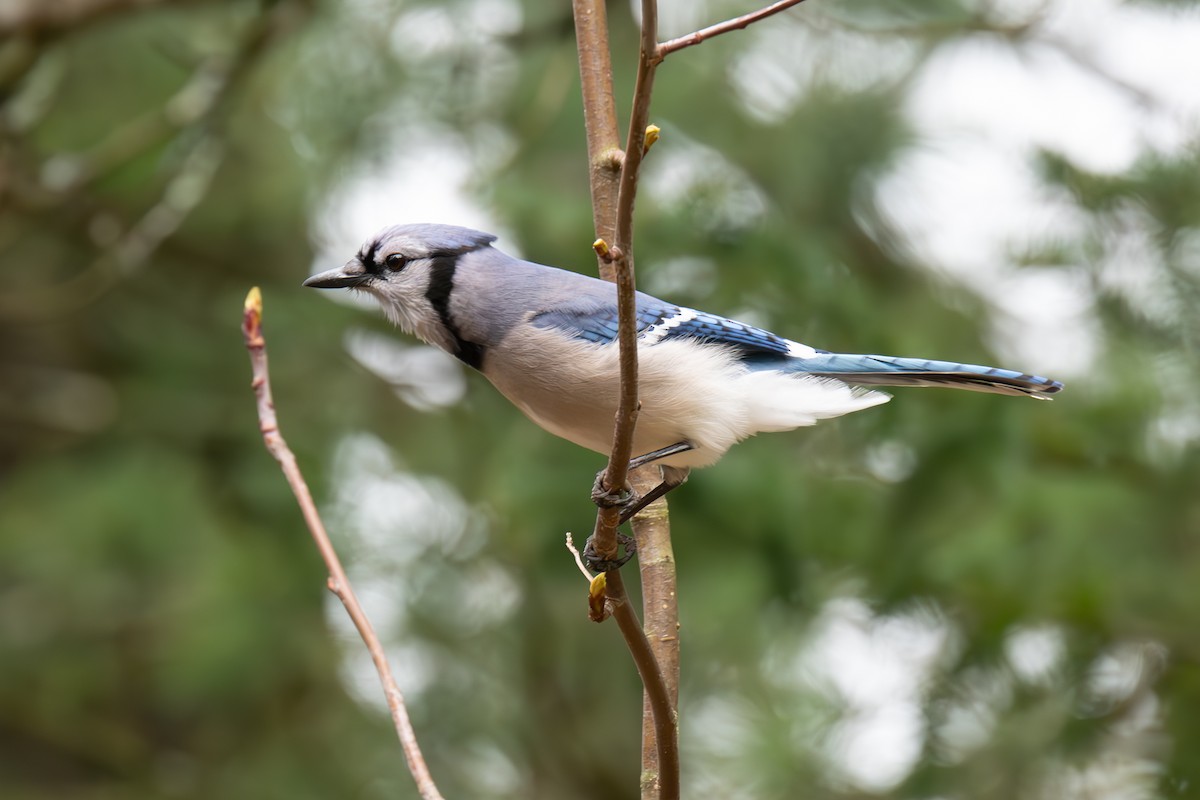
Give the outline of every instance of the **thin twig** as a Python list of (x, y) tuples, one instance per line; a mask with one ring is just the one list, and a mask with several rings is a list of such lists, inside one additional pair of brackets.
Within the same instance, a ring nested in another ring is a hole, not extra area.
[(573, 535), (568, 531), (565, 536), (565, 543), (568, 550), (573, 556), (578, 568), (585, 578), (590, 582), (593, 578), (593, 576), (583, 563), (581, 554), (575, 545), (573, 539)]
[(753, 23), (783, 11), (804, 1), (802, 0), (780, 0), (762, 9), (761, 9), (659, 44), (657, 48), (657, 57), (659, 62), (668, 55), (679, 50), (699, 44), (718, 35), (745, 28)]
[(248, 295), (244, 307), (242, 330), (252, 367), (252, 386), (256, 399), (260, 428), (267, 450), (279, 464), (296, 498), (314, 541), (329, 572), (328, 588), (339, 598), (367, 647), (375, 666), (411, 773), (423, 800), (442, 800), (442, 796), (435, 785), (419, 748), (407, 711), (403, 696), (393, 677), (382, 646), (358, 600), (319, 516), (313, 499), (292, 452), (279, 431), (269, 379), (265, 340), (262, 333), (262, 303), (260, 290), (255, 286)]

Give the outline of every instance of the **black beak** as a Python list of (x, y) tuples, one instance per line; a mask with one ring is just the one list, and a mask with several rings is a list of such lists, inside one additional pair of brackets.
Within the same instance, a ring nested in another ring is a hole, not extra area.
[(369, 280), (371, 276), (357, 260), (353, 260), (342, 267), (330, 270), (311, 276), (303, 282), (303, 286), (322, 289), (349, 288), (358, 286)]

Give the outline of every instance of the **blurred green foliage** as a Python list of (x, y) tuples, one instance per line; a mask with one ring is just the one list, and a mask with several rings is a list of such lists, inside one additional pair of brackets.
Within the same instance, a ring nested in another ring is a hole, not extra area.
[[(324, 575), (284, 481), (261, 447), (238, 325), (245, 290), (260, 284), (281, 421), (391, 651), (431, 768), (447, 797), (635, 798), (641, 689), (614, 627), (587, 623), (584, 586), (562, 546), (562, 531), (590, 526), (589, 486), (603, 460), (540, 432), (474, 374), (453, 402), (417, 402), (351, 354), (348, 335), (394, 337), (380, 317), (298, 287), (323, 246), (338, 187), (422, 141), (449, 141), (471, 157), (462, 190), (508, 233), (501, 246), (536, 260), (592, 271), (586, 164), (571, 19), (563, 3), (235, 0), (89, 9), (8, 29), (0, 47), (0, 792), (5, 798), (415, 797), (365, 656), (323, 588)], [(1035, 165), (1041, 180), (1087, 218), (1082, 232), (1024, 250), (1025, 270), (1081, 271), (1102, 352), (1053, 405), (953, 392), (905, 392), (885, 407), (805, 431), (746, 442), (671, 497), (683, 625), (682, 721), (685, 782), (690, 797), (1188, 797), (1200, 783), (1200, 673), (1195, 623), (1200, 617), (1200, 451), (1196, 447), (1200, 192), (1194, 148), (1144, 157), (1123, 174), (1098, 174), (1047, 148)], [(911, 59), (892, 76), (857, 87), (814, 79), (792, 107), (769, 119), (747, 112), (732, 84), (733, 66), (760, 40), (736, 33), (671, 57), (660, 72), (652, 118), (662, 126), (638, 209), (638, 271), (644, 287), (720, 312), (757, 311), (760, 322), (816, 346), (994, 362), (989, 299), (927, 266), (871, 194), (878, 181), (921, 140), (903, 109), (911, 79), (942, 45), (985, 34), (1018, 49), (1031, 30), (990, 22), (972, 3), (949, 1), (802, 9), (770, 22), (819, 38), (844, 28), (907, 41)], [(1132, 215), (1153, 232), (1143, 266), (1167, 305), (1137, 304), (1102, 273)], [(620, 109), (627, 107), (636, 33), (625, 4), (610, 7)], [(397, 206), (418, 207), (456, 189), (452, 181), (387, 186)], [(862, 738), (857, 724), (909, 731), (898, 740)], [(709, 2), (703, 23), (746, 10)], [(441, 385), (455, 385), (458, 368), (440, 362)], [(684, 153), (687, 168), (651, 173)]]

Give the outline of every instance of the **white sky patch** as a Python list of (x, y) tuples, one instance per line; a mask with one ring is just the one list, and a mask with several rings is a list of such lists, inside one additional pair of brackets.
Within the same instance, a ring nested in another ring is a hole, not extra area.
[(879, 183), (878, 196), (884, 212), (892, 219), (917, 255), (928, 259), (934, 267), (982, 292), (1013, 265), (1013, 255), (1035, 245), (1075, 241), (1086, 232), (1087, 217), (1065, 197), (1041, 186), (1021, 147), (1014, 144), (999, 145), (959, 133), (942, 137), (931, 135), (923, 146), (914, 149)]
[(1142, 149), (1135, 102), (1052, 47), (1038, 45), (1016, 48), (1004, 41), (987, 37), (970, 37), (942, 46), (923, 68), (908, 100), (908, 112), (925, 130), (943, 135), (970, 134), (988, 145), (1000, 148), (1038, 146), (1068, 154), (1081, 168), (1115, 174), (1129, 168)]
[(1147, 449), (1152, 459), (1158, 463), (1175, 464), (1186, 450), (1200, 440), (1200, 416), (1193, 408), (1182, 412), (1166, 412), (1156, 420), (1147, 433)]
[(906, 73), (918, 51), (907, 41), (856, 32), (834, 26), (815, 28), (813, 23), (821, 20), (817, 14), (791, 14), (785, 12), (736, 35), (745, 36), (749, 43), (729, 65), (728, 77), (734, 96), (748, 116), (764, 123), (778, 123), (793, 113), (813, 87), (823, 84), (835, 86), (849, 92), (864, 91), (876, 85), (892, 81)]
[(1151, 800), (1162, 796), (1163, 764), (1154, 757), (1165, 739), (1162, 704), (1152, 687), (1165, 668), (1169, 652), (1158, 642), (1146, 641), (1116, 643), (1093, 662), (1086, 684), (1087, 691), (1081, 702), (1080, 713), (1086, 716), (1113, 716), (1107, 727), (1107, 734), (1094, 754), (1084, 763), (1071, 759), (1052, 760), (1038, 790), (1028, 795), (1037, 800), (1099, 798), (1103, 800)]
[(849, 783), (866, 792), (884, 793), (904, 780), (920, 758), (924, 736), (924, 722), (922, 708), (918, 702), (891, 702), (846, 716), (834, 729), (827, 744), (827, 748), (836, 768)]
[(1174, 151), (1184, 146), (1200, 125), (1200, 93), (1196, 93), (1194, 76), (1200, 73), (1200, 49), (1195, 46), (1200, 37), (1200, 10), (1196, 6), (1171, 8), (1156, 4), (1125, 3), (1114, 0), (1059, 0), (1050, 7), (1044, 26), (1049, 36), (1068, 43), (1071, 50), (1118, 79), (1133, 91), (1143, 93), (1145, 101), (1135, 121), (1150, 145), (1159, 150)]
[(1101, 286), (1122, 298), (1134, 313), (1155, 324), (1175, 325), (1194, 312), (1187, 301), (1181, 297), (1161, 263), (1163, 258), (1157, 244), (1162, 232), (1156, 221), (1146, 210), (1131, 203), (1108, 216), (1105, 229), (1099, 232), (1105, 251), (1097, 264), (1096, 276)]
[(456, 48), (460, 42), (456, 24), (450, 9), (429, 5), (411, 9), (398, 18), (391, 32), (391, 50), (399, 60), (417, 62)]
[(965, 671), (954, 683), (954, 698), (939, 709), (939, 719), (933, 734), (933, 743), (939, 759), (950, 764), (959, 763), (988, 742), (993, 735), (999, 715), (1011, 705), (1013, 697), (1013, 683), (1011, 674), (1005, 670), (974, 667)]
[[(660, 41), (684, 35), (723, 20), (713, 16), (721, 13), (725, 6), (718, 3), (716, 8), (707, 0), (662, 0), (658, 5), (658, 29)], [(641, 11), (642, 4), (640, 0), (630, 0), (629, 5), (630, 12), (640, 27)]]
[(482, 738), (465, 743), (463, 758), (454, 758), (454, 763), (468, 775), (473, 782), (472, 793), (475, 797), (509, 798), (522, 796), (522, 787), (530, 785), (531, 776), (524, 774), (528, 767), (523, 768), (514, 762), (512, 758), (492, 742)]
[(1043, 376), (1066, 379), (1086, 376), (1102, 356), (1103, 334), (1101, 325), (1094, 312), (1089, 280), (1081, 269), (1049, 271), (1015, 271), (998, 278), (992, 300), (997, 312), (991, 320), (989, 342), (1000, 358)]
[(1007, 634), (1004, 647), (1007, 660), (1018, 678), (1030, 684), (1046, 686), (1050, 685), (1058, 675), (1066, 654), (1066, 648), (1062, 631), (1055, 625), (1017, 627)]
[(335, 453), (332, 473), (335, 477), (334, 499), (330, 514), (350, 539), (353, 547), (360, 547), (372, 557), (359, 567), (392, 577), (426, 556), (453, 554), (458, 557), (474, 554), (482, 544), (482, 533), (470, 523), (470, 511), (455, 489), (444, 481), (415, 475), (397, 463), (389, 447), (372, 434), (357, 434), (344, 437)]
[(704, 740), (705, 751), (715, 756), (733, 759), (740, 758), (747, 743), (753, 740), (756, 724), (755, 709), (735, 692), (723, 694), (711, 694), (704, 697), (695, 704), (683, 724)]
[(1161, 644), (1153, 642), (1122, 642), (1111, 647), (1093, 662), (1087, 679), (1088, 699), (1086, 713), (1097, 715), (1107, 714), (1114, 706), (1129, 699), (1135, 692), (1142, 690), (1156, 679), (1165, 666), (1168, 652)]
[(450, 355), (434, 347), (421, 344), (405, 344), (399, 338), (356, 329), (348, 332), (345, 338), (345, 348), (355, 360), (391, 385), (397, 396), (417, 410), (425, 411), (452, 406), (458, 403), (466, 393), (467, 383), (462, 366)]
[[(339, 671), (343, 687), (361, 704), (387, 714), (388, 710), (378, 674), (370, 655), (340, 602), (332, 597), (326, 601), (326, 618), (342, 643), (343, 652)], [(438, 672), (436, 661), (427, 648), (421, 645), (406, 644), (388, 636), (393, 640), (384, 643), (384, 651), (401, 691), (410, 702), (423, 691), (436, 679)], [(378, 614), (363, 607), (376, 630), (380, 628)]]
[[(405, 635), (409, 604), (433, 573), (440, 582), (452, 581), (453, 589), (437, 596), (456, 605), (443, 613), (457, 635), (465, 635), (505, 621), (521, 598), (517, 583), (500, 564), (480, 557), (486, 534), (477, 517), (448, 483), (406, 471), (383, 442), (369, 434), (348, 435), (339, 444), (333, 463), (333, 500), (325, 511), (331, 529), (338, 532), (338, 545), (349, 577), (388, 654), (403, 691), (416, 695), (448, 668), (438, 651), (416, 637)], [(326, 619), (346, 644), (342, 669), (344, 684), (361, 702), (386, 711), (375, 669), (342, 605), (332, 597), (326, 604)], [(423, 562), (436, 563), (437, 571), (416, 569)]]
[(391, 32), (392, 49), (397, 58), (408, 61), (418, 61), (442, 55), (449, 51), (484, 45), (519, 31), (523, 23), (523, 10), (516, 0), (476, 0), (469, 3), (456, 3), (451, 6), (422, 5), (405, 12), (398, 18)]
[(1192, 388), (1191, 365), (1172, 358), (1157, 358), (1153, 364), (1154, 383), (1163, 394), (1163, 410), (1146, 432), (1146, 445), (1148, 453), (1154, 461), (1165, 464), (1175, 464), (1200, 438), (1200, 405)]
[(811, 641), (786, 664), (773, 657), (763, 669), (777, 680), (788, 677), (835, 696), (845, 711), (827, 739), (826, 754), (839, 778), (865, 791), (884, 792), (900, 783), (920, 760), (925, 735), (922, 707), (927, 686), (935, 672), (955, 647), (955, 634), (946, 619), (933, 606), (921, 606), (911, 611), (888, 615), (877, 615), (858, 598), (842, 597), (829, 601), (819, 614)]
[(1127, 753), (1108, 753), (1081, 767), (1060, 762), (1049, 773), (1038, 788), (1025, 795), (1031, 800), (1156, 800), (1164, 796), (1160, 790), (1163, 771), (1162, 765), (1147, 758)]
[(908, 478), (916, 468), (918, 460), (913, 448), (901, 441), (893, 439), (874, 443), (867, 448), (864, 458), (866, 468), (876, 479), (890, 483), (900, 482)]
[(640, 183), (641, 189), (655, 204), (666, 208), (690, 207), (697, 223), (707, 229), (744, 229), (759, 221), (767, 211), (768, 203), (765, 193), (748, 175), (717, 150), (697, 143), (672, 127), (672, 146), (655, 152), (655, 157), (647, 160)]

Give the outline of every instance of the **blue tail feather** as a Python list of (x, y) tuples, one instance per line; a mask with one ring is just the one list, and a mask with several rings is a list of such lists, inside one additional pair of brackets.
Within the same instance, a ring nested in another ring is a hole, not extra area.
[(791, 368), (797, 372), (837, 378), (851, 384), (873, 386), (943, 386), (1010, 395), (1026, 395), (1045, 399), (1063, 389), (1061, 382), (1015, 371), (979, 365), (913, 358), (860, 354), (820, 353), (808, 358), (791, 359)]

